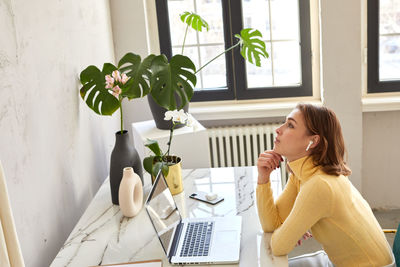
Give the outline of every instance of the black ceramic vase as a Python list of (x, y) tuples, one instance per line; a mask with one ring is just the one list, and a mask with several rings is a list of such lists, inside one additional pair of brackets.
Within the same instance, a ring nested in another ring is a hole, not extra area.
[(114, 204), (119, 205), (119, 187), (122, 179), (123, 173), (123, 169), (126, 167), (132, 167), (137, 175), (138, 173), (143, 185), (143, 176), (142, 165), (141, 160), (136, 150), (130, 140), (128, 131), (124, 130), (121, 135), (121, 131), (115, 132), (116, 140), (115, 145), (113, 149), (111, 154), (110, 165), (110, 182), (112, 202)]
[[(173, 124), (171, 120), (169, 121), (164, 120), (166, 109), (157, 104), (151, 95), (148, 95), (147, 98), (149, 103), (150, 109), (152, 114), (157, 128), (163, 130), (169, 130), (171, 129)], [(175, 130), (184, 126), (184, 124), (178, 124), (175, 126)], [(188, 108), (189, 104), (188, 104), (183, 107), (183, 111), (188, 112)], [(180, 105), (180, 101), (176, 98), (178, 107)]]

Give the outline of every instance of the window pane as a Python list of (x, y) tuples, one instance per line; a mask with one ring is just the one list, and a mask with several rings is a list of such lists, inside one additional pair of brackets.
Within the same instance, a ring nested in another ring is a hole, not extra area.
[[(181, 21), (179, 15), (185, 11), (194, 11), (193, 1), (183, 0), (169, 0), (168, 3), (169, 19), (171, 34), (171, 42), (172, 46), (182, 46), (186, 28), (186, 24)], [(185, 44), (193, 44), (197, 43), (196, 40), (196, 35), (195, 31), (191, 31), (189, 30), (186, 37)]]
[(222, 17), (222, 4), (220, 0), (203, 0), (201, 1), (196, 1), (196, 8), (197, 12), (196, 13), (200, 15), (207, 22), (209, 26), (209, 31), (199, 32), (199, 39), (201, 44), (214, 43), (224, 44), (223, 22)]
[(298, 0), (247, 0), (242, 2), (243, 5), (244, 27), (249, 27), (256, 28), (262, 31), (264, 40), (272, 40), (273, 45), (271, 50), (271, 43), (266, 43), (266, 49), (270, 57), (267, 59), (262, 60), (262, 67), (260, 68), (246, 62), (247, 81), (248, 87), (253, 89), (278, 86), (297, 85), (301, 85), (301, 49), (299, 45), (300, 41), (299, 18), (299, 5)]
[(301, 76), (300, 49), (300, 45), (296, 42), (273, 42), (272, 46), (273, 52), (274, 85), (278, 86), (287, 85), (301, 85)]
[(379, 4), (379, 81), (396, 80), (400, 80), (400, 1), (396, 0), (380, 0)]
[[(197, 77), (201, 82), (200, 84), (198, 81), (198, 85), (202, 84), (202, 90), (223, 89), (218, 87), (227, 87), (226, 78), (226, 65), (225, 56), (220, 56), (215, 60), (204, 68)], [(208, 46), (200, 47), (201, 63), (202, 66), (214, 57), (221, 51), (223, 51), (224, 47), (222, 44), (217, 46)], [(200, 90), (201, 86), (197, 86), (196, 90)]]
[(380, 22), (379, 29), (380, 34), (385, 34), (400, 33), (400, 1), (396, 0), (380, 0), (379, 5), (379, 18)]
[[(252, 64), (251, 64), (246, 61), (247, 79), (247, 84), (249, 89), (256, 89), (262, 87), (271, 87), (273, 86), (272, 75), (272, 71), (271, 60), (269, 59), (262, 59), (261, 66), (262, 67), (257, 67), (256, 65)], [(270, 46), (270, 42), (266, 43), (266, 49), (267, 51), (271, 51)]]
[(272, 40), (299, 40), (299, 17), (298, 0), (270, 0), (272, 35)]
[(202, 17), (209, 25), (209, 30), (208, 33), (205, 29), (198, 33), (189, 27), (186, 39), (185, 44), (208, 43), (224, 43), (222, 12), (222, 7), (221, 0), (200, 0), (195, 1), (191, 0), (168, 0), (170, 28), (171, 30), (171, 38), (172, 46), (180, 46), (182, 45), (187, 23), (182, 22), (179, 15), (185, 11), (194, 12)]
[(396, 80), (400, 79), (400, 36), (381, 36), (379, 42), (379, 80), (383, 81), (386, 80)]
[[(169, 16), (172, 47), (173, 55), (181, 53), (182, 44), (186, 28), (186, 24), (181, 21), (179, 15), (185, 11), (194, 12), (202, 17), (208, 23), (210, 28), (208, 32), (204, 30), (201, 32), (197, 32), (193, 29), (189, 28), (185, 43), (184, 55), (192, 59), (197, 69), (204, 65), (215, 56), (224, 51), (224, 35), (222, 15), (222, 5), (221, 0), (168, 0)], [(223, 55), (214, 61), (197, 74), (197, 83), (195, 91), (205, 90), (222, 89), (217, 87), (222, 87), (226, 90), (226, 67), (225, 56)]]
[[(226, 89), (227, 84), (226, 81), (226, 71), (225, 56), (221, 56), (208, 65), (202, 70), (197, 74), (197, 82), (196, 86), (195, 91), (207, 90), (222, 89)], [(223, 47), (222, 44), (218, 46), (214, 46), (192, 47), (185, 48), (184, 54), (190, 58), (198, 69), (210, 60), (217, 55), (217, 51), (222, 51)], [(180, 53), (180, 48), (173, 48), (173, 54), (177, 54)]]
[(269, 9), (269, 5), (268, 0), (248, 0), (242, 1), (243, 15), (243, 28), (251, 28), (258, 29), (261, 33), (264, 39), (269, 40), (270, 36), (270, 30)]

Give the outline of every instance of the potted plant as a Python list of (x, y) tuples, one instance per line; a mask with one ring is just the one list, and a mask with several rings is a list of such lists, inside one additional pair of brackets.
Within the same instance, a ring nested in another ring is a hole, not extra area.
[[(105, 63), (101, 71), (95, 66), (91, 65), (84, 69), (80, 75), (80, 81), (83, 85), (80, 89), (80, 94), (82, 98), (91, 109), (96, 113), (100, 115), (111, 115), (119, 109), (120, 113), (120, 124), (121, 130), (115, 133), (116, 139), (115, 145), (111, 154), (110, 163), (110, 174), (109, 178), (110, 182), (112, 202), (117, 205), (119, 204), (118, 195), (120, 182), (121, 182), (124, 167), (133, 167), (135, 173), (139, 175), (143, 184), (143, 173), (141, 160), (136, 150), (130, 140), (128, 131), (124, 130), (122, 102), (125, 98), (132, 99), (140, 97), (149, 92), (149, 87), (139, 79), (136, 79), (141, 70), (137, 68), (136, 62), (141, 58), (129, 52), (119, 61), (117, 67), (110, 63)], [(149, 64), (152, 61), (150, 56), (141, 65)]]
[(145, 146), (149, 148), (154, 154), (144, 158), (143, 163), (144, 169), (152, 176), (152, 183), (160, 170), (161, 170), (163, 174), (166, 179), (168, 186), (170, 190), (173, 195), (181, 193), (183, 189), (181, 174), (181, 158), (174, 155), (170, 155), (170, 151), (174, 130), (177, 125), (185, 125), (191, 127), (193, 127), (194, 122), (193, 118), (190, 114), (185, 112), (182, 108), (181, 110), (166, 111), (164, 120), (171, 121), (173, 126), (171, 127), (170, 132), (169, 139), (167, 143), (167, 151), (163, 153), (157, 141), (153, 140), (148, 140), (148, 142)]
[[(136, 159), (127, 162), (123, 162), (127, 156), (121, 152), (128, 151), (129, 133), (123, 129), (123, 121), (122, 102), (124, 98), (132, 99), (143, 97), (149, 94), (159, 106), (169, 111), (180, 109), (186, 105), (192, 97), (197, 80), (196, 73), (220, 56), (237, 47), (241, 48), (241, 55), (250, 62), (260, 66), (262, 57), (268, 57), (265, 47), (265, 43), (261, 40), (261, 32), (249, 28), (234, 36), (239, 40), (236, 44), (221, 53), (197, 70), (193, 62), (189, 57), (179, 54), (175, 55), (169, 60), (162, 54), (157, 56), (152, 54), (142, 60), (140, 56), (133, 53), (128, 53), (121, 58), (116, 66), (110, 63), (104, 63), (102, 70), (92, 65), (81, 71), (80, 80), (83, 86), (80, 90), (81, 97), (93, 111), (100, 115), (111, 115), (119, 108), (121, 119), (121, 131), (116, 133), (116, 149), (112, 154), (110, 168), (110, 179), (113, 203), (117, 205), (118, 199), (114, 192), (118, 192), (118, 188), (122, 175), (122, 171), (124, 167), (132, 166), (141, 177), (141, 170), (137, 165), (136, 151), (127, 153), (131, 157)], [(182, 21), (187, 24), (186, 31), (190, 28), (199, 31), (209, 28), (207, 22), (198, 15), (190, 12), (185, 12), (180, 15)], [(179, 123), (175, 123), (171, 129), (177, 127)], [(133, 165), (121, 166), (128, 163)], [(116, 154), (122, 156), (112, 156)], [(184, 46), (184, 39), (182, 51)]]

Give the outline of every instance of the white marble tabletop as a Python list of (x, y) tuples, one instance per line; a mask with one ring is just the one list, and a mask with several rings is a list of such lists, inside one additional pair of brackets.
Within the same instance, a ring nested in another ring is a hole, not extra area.
[[(183, 217), (199, 217), (242, 215), (242, 235), (241, 240), (240, 263), (232, 266), (288, 266), (287, 257), (276, 257), (272, 255), (269, 243), (271, 234), (263, 233), (259, 223), (255, 201), (255, 190), (257, 178), (257, 167), (236, 167), (228, 168), (188, 169), (182, 171), (184, 182), (184, 191), (174, 197), (178, 207)], [(128, 218), (123, 216), (118, 206), (112, 204), (111, 199), (109, 182), (107, 178), (53, 261), (51, 266), (88, 266), (156, 259), (162, 259), (164, 266), (170, 266), (163, 250), (144, 208), (135, 218)], [(196, 191), (215, 192), (224, 197), (224, 201), (213, 205), (190, 199), (189, 195)], [(279, 173), (275, 171), (271, 177), (271, 183), (275, 196), (281, 192), (281, 182)], [(150, 178), (146, 173), (144, 191), (145, 199), (150, 189)]]

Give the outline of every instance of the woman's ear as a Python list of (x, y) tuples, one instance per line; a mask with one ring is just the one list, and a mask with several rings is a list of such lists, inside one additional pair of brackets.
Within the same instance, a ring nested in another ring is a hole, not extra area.
[(312, 138), (313, 144), (309, 147), (314, 148), (319, 144), (320, 140), (320, 136), (318, 135), (314, 135)]

